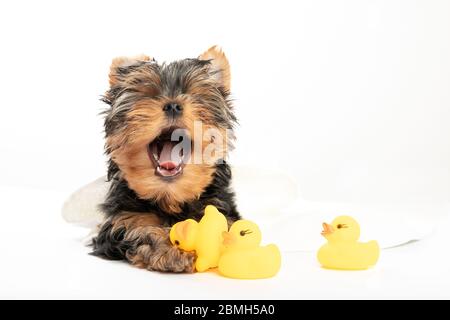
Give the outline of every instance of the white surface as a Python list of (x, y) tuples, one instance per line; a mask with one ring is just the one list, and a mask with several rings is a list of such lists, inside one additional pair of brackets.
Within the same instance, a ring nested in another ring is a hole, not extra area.
[[(450, 267), (448, 232), (450, 222), (448, 217), (440, 223), (438, 231), (424, 240), (408, 245), (382, 251), (380, 261), (375, 268), (367, 271), (349, 272), (324, 270), (318, 266), (313, 252), (283, 252), (283, 266), (277, 277), (266, 280), (246, 281), (230, 280), (211, 273), (188, 275), (160, 274), (134, 268), (125, 263), (107, 261), (88, 255), (89, 249), (81, 245), (81, 239), (88, 233), (86, 229), (69, 225), (60, 219), (60, 208), (66, 193), (60, 191), (1, 187), (2, 205), (9, 215), (2, 215), (2, 230), (0, 237), (1, 262), (0, 267), (0, 298), (64, 298), (185, 299), (263, 299), (340, 298), (450, 298), (450, 279), (447, 274)], [(16, 206), (26, 194), (29, 200)]]
[(106, 176), (103, 176), (85, 185), (74, 192), (70, 196), (64, 203), (62, 210), (62, 215), (65, 221), (92, 229), (104, 221), (104, 213), (100, 210), (100, 206), (105, 200), (110, 186), (110, 182), (108, 182)]

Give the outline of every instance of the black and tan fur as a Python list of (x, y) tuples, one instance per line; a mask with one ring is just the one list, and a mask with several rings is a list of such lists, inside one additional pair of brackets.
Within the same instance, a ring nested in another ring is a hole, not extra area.
[[(222, 132), (231, 131), (236, 121), (229, 96), (230, 86), (230, 74), (228, 61), (222, 51), (216, 47), (212, 47), (196, 59), (186, 59), (166, 64), (158, 64), (155, 60), (145, 56), (133, 58), (118, 58), (113, 61), (110, 72), (110, 87), (103, 99), (109, 106), (105, 113), (106, 152), (109, 158), (108, 178), (112, 183), (102, 208), (107, 217), (93, 243), (93, 254), (109, 259), (126, 260), (136, 266), (150, 270), (174, 272), (192, 272), (195, 256), (172, 246), (168, 239), (168, 231), (174, 223), (187, 218), (200, 219), (206, 205), (213, 204), (232, 221), (239, 218), (230, 184), (231, 171), (224, 159), (228, 150), (218, 154), (215, 163), (186, 164), (182, 174), (172, 181), (165, 180), (155, 174), (155, 167), (149, 159), (147, 146), (166, 129), (175, 127), (184, 128), (192, 136), (194, 121), (201, 121), (205, 130), (212, 128)], [(173, 102), (183, 106), (183, 114), (176, 119), (169, 119), (162, 110), (163, 106)], [(202, 142), (203, 137), (192, 137), (194, 143)]]

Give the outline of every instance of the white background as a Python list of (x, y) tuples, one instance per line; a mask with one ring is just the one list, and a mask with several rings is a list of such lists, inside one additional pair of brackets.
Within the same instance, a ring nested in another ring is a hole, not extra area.
[[(304, 201), (380, 204), (391, 203), (402, 208), (413, 207), (429, 219), (442, 215), (450, 199), (450, 1), (358, 1), (28, 1), (0, 2), (0, 117), (0, 147), (1, 185), (14, 191), (24, 202), (33, 190), (59, 191), (65, 194), (104, 174), (102, 118), (98, 114), (106, 107), (98, 100), (107, 88), (107, 77), (110, 61), (116, 56), (145, 53), (161, 61), (195, 57), (212, 45), (220, 44), (229, 58), (232, 70), (232, 89), (240, 123), (237, 147), (231, 159), (233, 164), (282, 170), (296, 182)], [(36, 227), (41, 228), (58, 217), (58, 211), (36, 220)], [(16, 201), (0, 213), (4, 218), (19, 207)], [(32, 211), (19, 212), (21, 221), (37, 214)]]
[(318, 200), (411, 199), (430, 201), (450, 201), (450, 58), (450, 5), (448, 1), (304, 1), (278, 2), (144, 1), (94, 1), (53, 2), (16, 1), (0, 4), (1, 60), (1, 151), (2, 183), (46, 187), (79, 186), (104, 173), (102, 119), (98, 114), (105, 106), (98, 100), (107, 88), (107, 74), (111, 59), (116, 56), (146, 53), (162, 61), (196, 56), (213, 44), (222, 45), (231, 62), (236, 109), (241, 123), (234, 159), (238, 163), (281, 168), (296, 178), (305, 197)]

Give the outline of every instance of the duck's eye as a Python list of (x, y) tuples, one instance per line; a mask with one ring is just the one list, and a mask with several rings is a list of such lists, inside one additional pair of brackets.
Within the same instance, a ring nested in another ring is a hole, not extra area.
[(343, 228), (347, 228), (347, 225), (343, 224), (338, 224), (337, 227), (339, 229)]
[(252, 230), (251, 232), (248, 228), (247, 230), (244, 230), (240, 231), (240, 235), (243, 236), (245, 236), (247, 234), (252, 233)]
[(178, 246), (180, 244), (178, 240), (175, 240), (175, 245)]

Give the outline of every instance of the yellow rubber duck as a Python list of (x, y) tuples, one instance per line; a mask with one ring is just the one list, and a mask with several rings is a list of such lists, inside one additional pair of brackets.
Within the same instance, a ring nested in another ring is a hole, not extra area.
[(272, 244), (262, 247), (259, 246), (261, 241), (261, 233), (259, 227), (253, 222), (246, 220), (238, 220), (233, 224), (228, 232), (223, 232), (224, 243), (225, 249), (220, 258), (218, 266), (218, 271), (223, 275), (227, 277), (241, 279), (256, 279), (273, 277), (279, 271), (281, 263), (281, 257), (280, 252), (277, 246)]
[(170, 231), (170, 240), (173, 244), (186, 251), (196, 251), (197, 257), (195, 267), (198, 272), (203, 272), (211, 268), (217, 267), (220, 255), (223, 248), (222, 232), (226, 231), (228, 227), (227, 221), (224, 215), (218, 211), (216, 207), (212, 205), (207, 205), (204, 211), (204, 215), (199, 222), (192, 219), (188, 219), (177, 223), (173, 225)]
[(360, 227), (356, 220), (349, 216), (339, 216), (333, 220), (332, 224), (323, 223), (323, 230), (321, 234), (329, 241), (320, 248), (317, 254), (317, 258), (323, 267), (332, 269), (353, 270), (359, 270), (366, 269), (376, 264), (379, 257), (380, 250), (377, 241), (370, 241), (366, 243), (357, 242), (360, 236)]

